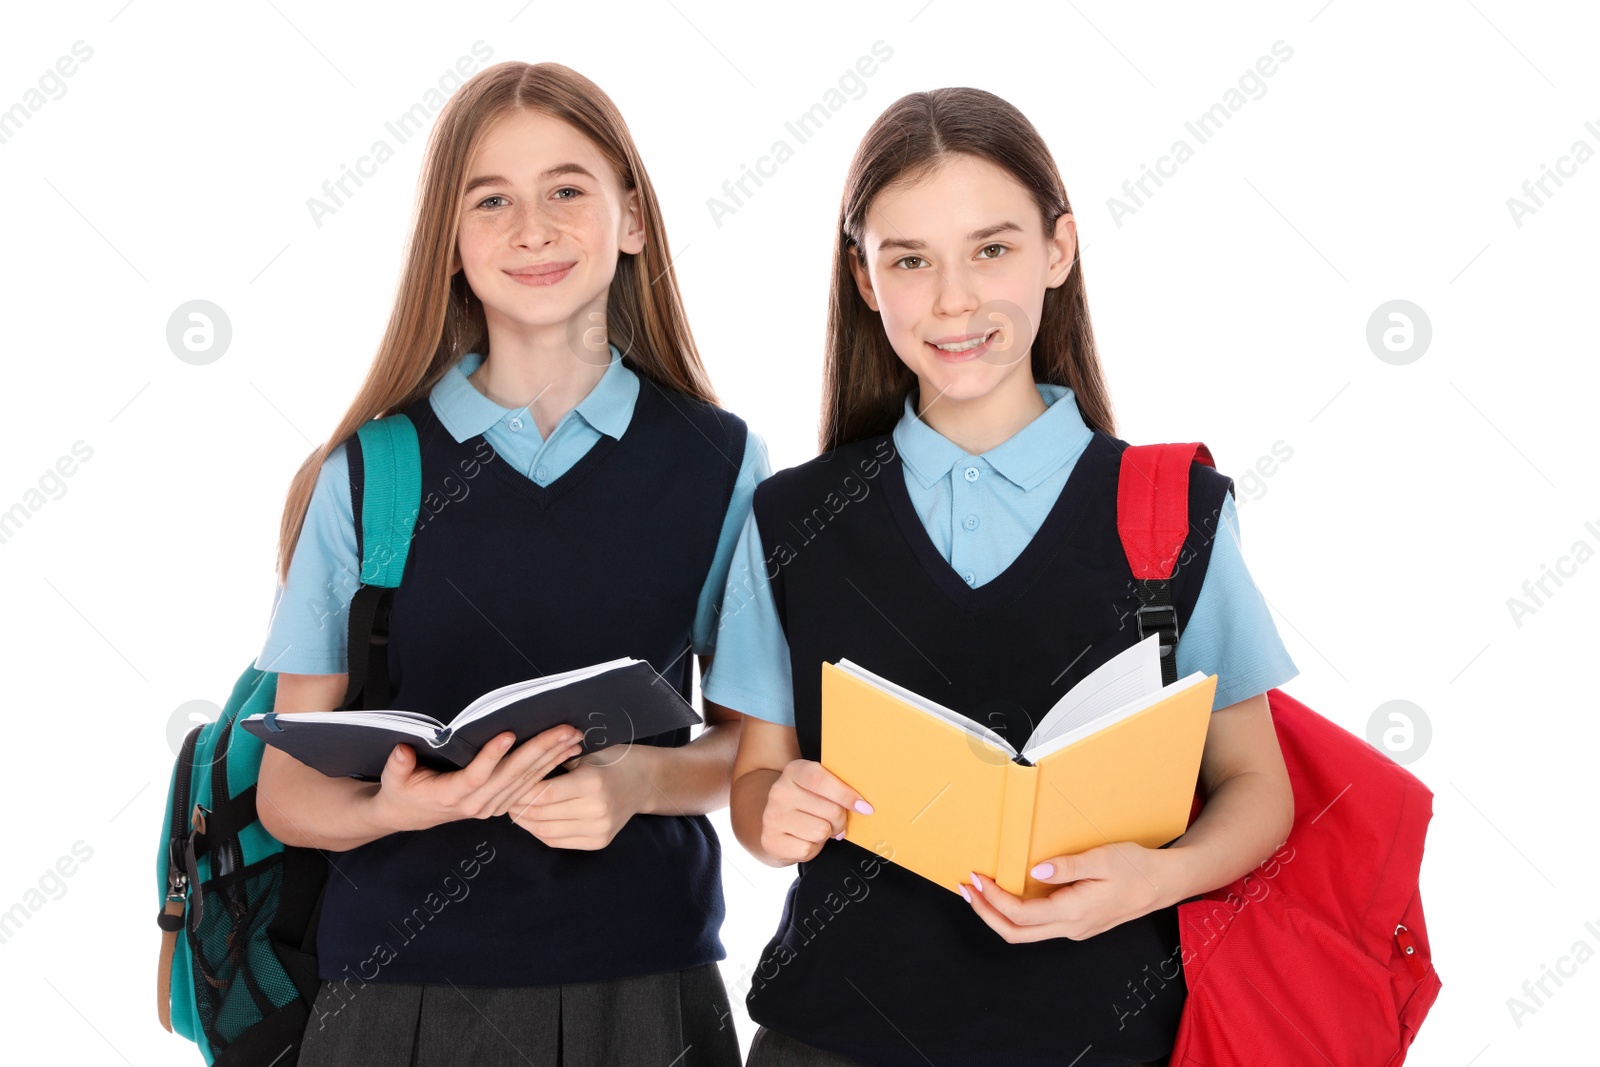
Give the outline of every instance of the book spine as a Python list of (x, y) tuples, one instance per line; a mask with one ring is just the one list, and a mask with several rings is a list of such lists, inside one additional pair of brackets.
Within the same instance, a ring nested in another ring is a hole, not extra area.
[(1039, 775), (1038, 767), (1011, 762), (1006, 769), (997, 864), (994, 876), (1002, 888), (1017, 896), (1023, 896), (1029, 865), (1029, 856)]

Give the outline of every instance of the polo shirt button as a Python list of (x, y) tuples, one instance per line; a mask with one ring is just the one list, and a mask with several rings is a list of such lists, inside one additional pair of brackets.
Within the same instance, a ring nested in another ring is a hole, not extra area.
[(512, 418), (508, 424), (510, 429), (515, 432), (521, 430), (523, 424), (520, 418)]
[(966, 571), (962, 577), (970, 587), (975, 584), (975, 574), (970, 571)]
[(963, 523), (964, 528), (970, 531), (978, 528), (979, 520), (976, 515), (968, 515)]
[(547, 467), (540, 466), (535, 469), (534, 474), (535, 479), (541, 483), (547, 480), (548, 472)]
[(963, 474), (966, 481), (970, 482), (974, 482), (980, 477), (980, 470), (974, 466), (969, 466), (964, 470)]

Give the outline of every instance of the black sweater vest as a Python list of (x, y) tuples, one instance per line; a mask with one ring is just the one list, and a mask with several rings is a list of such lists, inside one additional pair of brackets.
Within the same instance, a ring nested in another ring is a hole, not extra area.
[[(641, 381), (632, 419), (619, 441), (604, 436), (564, 476), (541, 488), (496, 455), (481, 435), (457, 444), (424, 398), (405, 410), (417, 426), (422, 458), (423, 506), (390, 619), (391, 706), (448, 719), (489, 688), (625, 656), (645, 659), (688, 698), (692, 626), (745, 448), (746, 425), (734, 415), (663, 388), (635, 368)], [(351, 982), (453, 982), (459, 985), (518, 986), (586, 981), (683, 969), (724, 958), (718, 932), (724, 915), (718, 838), (705, 816), (642, 815), (632, 818), (604, 850), (553, 849), (504, 816), (455, 821), (422, 831), (396, 833), (333, 857), (317, 941), (320, 977)], [(650, 742), (675, 747), (691, 739), (687, 727)]]
[[(939, 554), (912, 505), (891, 435), (853, 443), (767, 480), (756, 490), (755, 509), (776, 604), (790, 648), (798, 739), (804, 758), (819, 759), (821, 664), (845, 658), (999, 731), (1018, 749), (1044, 713), (1077, 681), (1137, 640), (1137, 598), (1116, 528), (1117, 472), (1124, 441), (1095, 432), (1038, 533), (1008, 569), (986, 584), (970, 588)], [(1176, 907), (1162, 909), (1082, 941), (1060, 938), (1016, 946), (1001, 939), (957, 896), (849, 841), (829, 841), (791, 884), (779, 930), (763, 953), (746, 1000), (752, 1019), (807, 1043), (874, 1066), (1075, 1064), (1079, 1067), (1106, 1067), (1155, 1060), (1170, 1051), (1186, 993), (1179, 967)], [(1191, 530), (1172, 585), (1181, 630), (1196, 604), (1229, 478), (1197, 463), (1190, 472)]]

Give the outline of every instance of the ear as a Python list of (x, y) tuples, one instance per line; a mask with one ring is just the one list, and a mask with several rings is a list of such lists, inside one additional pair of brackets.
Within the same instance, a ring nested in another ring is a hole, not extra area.
[(629, 192), (625, 198), (623, 204), (625, 210), (622, 222), (622, 229), (619, 235), (619, 251), (628, 254), (637, 254), (644, 249), (646, 242), (646, 235), (643, 223), (638, 189)]
[(861, 261), (857, 244), (846, 245), (845, 252), (860, 295), (869, 308), (875, 312), (880, 311), (868, 269)]
[(1057, 218), (1053, 234), (1047, 243), (1049, 254), (1047, 288), (1056, 288), (1062, 285), (1075, 265), (1078, 252), (1075, 218), (1069, 213)]

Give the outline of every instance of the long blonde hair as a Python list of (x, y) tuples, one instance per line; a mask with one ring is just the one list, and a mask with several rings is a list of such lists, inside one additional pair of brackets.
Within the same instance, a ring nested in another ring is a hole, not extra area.
[(542, 112), (564, 121), (589, 138), (609, 162), (625, 191), (637, 191), (646, 240), (641, 254), (621, 254), (608, 296), (607, 335), (640, 371), (662, 385), (707, 403), (719, 403), (698, 353), (683, 307), (658, 200), (626, 123), (610, 98), (590, 80), (561, 64), (506, 61), (487, 68), (468, 80), (445, 105), (432, 129), (419, 182), (418, 204), (399, 289), (386, 330), (361, 389), (329, 438), (309, 455), (292, 479), (281, 521), (277, 557), (278, 580), (285, 580), (319, 471), (328, 454), (370, 420), (399, 411), (423, 397), (469, 351), (489, 352), (484, 309), (470, 289), (464, 271), (448, 274), (457, 236), (466, 171), (484, 131), (499, 118), (519, 108)]
[[(869, 128), (851, 163), (841, 203), (830, 292), (819, 444), (822, 451), (892, 430), (917, 379), (892, 349), (879, 317), (861, 298), (847, 256), (865, 265), (863, 238), (866, 215), (873, 201), (889, 185), (921, 176), (955, 154), (982, 158), (1006, 170), (1030, 192), (1042, 216), (1046, 237), (1052, 233), (1059, 217), (1072, 211), (1058, 168), (1041, 136), (1021, 112), (1001, 97), (976, 88), (957, 87), (908, 94), (895, 102)], [(1114, 435), (1114, 416), (1091, 326), (1080, 257), (1061, 286), (1047, 290), (1030, 359), (1034, 380), (1070, 386), (1086, 425)]]

